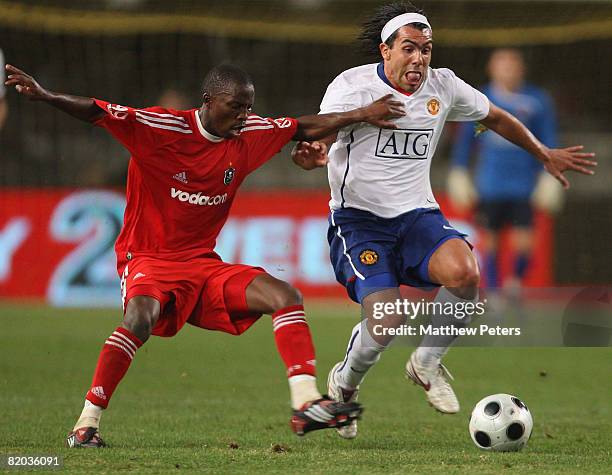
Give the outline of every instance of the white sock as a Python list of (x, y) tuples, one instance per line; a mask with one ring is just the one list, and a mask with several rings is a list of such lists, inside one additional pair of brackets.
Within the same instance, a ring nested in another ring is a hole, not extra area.
[(82, 412), (73, 430), (76, 430), (83, 427), (92, 427), (99, 428), (100, 419), (103, 409), (102, 407), (95, 405), (86, 399)]
[[(453, 335), (425, 335), (417, 349), (417, 358), (422, 365), (430, 367), (437, 366), (440, 362), (442, 358), (447, 352), (450, 346), (457, 337)], [(471, 315), (467, 315), (462, 319), (455, 318), (453, 315), (432, 315), (431, 324), (435, 327), (443, 327), (453, 325), (461, 327), (467, 326), (471, 321)], [(473, 299), (463, 299), (454, 295), (444, 287), (441, 287), (434, 301), (439, 302), (443, 304), (449, 302), (453, 304), (461, 303), (474, 302), (478, 302), (478, 292)]]
[(363, 320), (353, 328), (343, 365), (339, 368), (338, 373), (341, 387), (350, 390), (354, 389), (361, 384), (367, 372), (380, 358), (381, 353), (387, 348), (381, 345), (372, 339), (366, 327), (367, 320)]
[(306, 403), (319, 399), (322, 397), (317, 388), (316, 383), (316, 378), (311, 375), (303, 374), (290, 377), (288, 380), (290, 389), (291, 399), (291, 404), (293, 409), (298, 410)]

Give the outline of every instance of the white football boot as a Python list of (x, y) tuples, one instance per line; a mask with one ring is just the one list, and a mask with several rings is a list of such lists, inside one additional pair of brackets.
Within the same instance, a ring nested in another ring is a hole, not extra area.
[(432, 367), (427, 367), (419, 363), (415, 350), (406, 364), (405, 373), (406, 377), (418, 385), (424, 388), (428, 400), (431, 406), (441, 413), (452, 414), (459, 412), (460, 406), (457, 398), (448, 380), (453, 380), (452, 376), (445, 366), (440, 363), (436, 366)]
[[(351, 402), (356, 402), (358, 397), (359, 387), (351, 391), (341, 388), (337, 381), (337, 370), (342, 366), (343, 362), (338, 362), (330, 371), (327, 382), (328, 390), (328, 396), (332, 399), (336, 401), (348, 403)], [(342, 438), (349, 439), (354, 439), (357, 435), (357, 420), (355, 419), (348, 425), (336, 429), (338, 433)]]

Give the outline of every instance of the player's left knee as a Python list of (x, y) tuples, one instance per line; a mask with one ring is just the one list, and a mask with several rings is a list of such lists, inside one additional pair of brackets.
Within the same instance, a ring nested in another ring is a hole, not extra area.
[(449, 282), (445, 285), (454, 289), (454, 294), (461, 293), (460, 297), (465, 298), (471, 298), (471, 294), (478, 288), (480, 281), (480, 272), (476, 263), (467, 262), (455, 267), (452, 271), (449, 277)]
[(459, 283), (459, 287), (467, 289), (474, 289), (478, 287), (480, 282), (480, 273), (477, 264), (472, 264), (465, 267), (460, 275)]

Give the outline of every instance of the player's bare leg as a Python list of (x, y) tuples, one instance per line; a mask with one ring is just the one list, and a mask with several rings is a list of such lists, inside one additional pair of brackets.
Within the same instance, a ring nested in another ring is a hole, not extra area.
[[(477, 299), (480, 276), (476, 260), (467, 243), (461, 239), (450, 239), (444, 243), (435, 251), (430, 260), (428, 268), (431, 280), (443, 286), (438, 292), (436, 300), (445, 303), (449, 302), (455, 304), (465, 302), (472, 302)], [(459, 411), (460, 406), (455, 394), (447, 379), (452, 379), (450, 374), (442, 364), (441, 360), (456, 337), (452, 335), (427, 335), (423, 339), (419, 347), (414, 351), (406, 365), (406, 376), (414, 382), (424, 388), (427, 394), (427, 399), (435, 409), (443, 413), (455, 413)], [(432, 326), (466, 326), (470, 320), (468, 314), (459, 319), (454, 316), (432, 315)]]
[(299, 436), (313, 430), (343, 426), (349, 424), (360, 416), (362, 410), (358, 404), (337, 402), (321, 395), (317, 388), (315, 373), (315, 352), (305, 314), (300, 292), (285, 282), (265, 274), (256, 277), (246, 289), (246, 297), (248, 309), (256, 313), (263, 313), (272, 315), (274, 334), (278, 351), (286, 366), (291, 396), (291, 404), (294, 412), (291, 421), (292, 430)]
[(87, 394), (83, 410), (72, 431), (68, 434), (66, 442), (69, 447), (99, 448), (106, 446), (99, 434), (99, 428), (102, 411), (106, 408), (114, 390), (125, 374), (138, 348), (148, 340), (160, 314), (160, 304), (155, 298), (144, 296), (135, 296), (128, 302), (123, 322), (106, 341), (99, 358), (91, 387)]
[[(396, 328), (405, 323), (406, 317), (402, 314), (390, 314), (379, 320), (374, 318), (374, 307), (375, 303), (396, 302), (400, 297), (399, 288), (390, 288), (371, 293), (363, 298), (362, 303), (363, 320), (353, 328), (344, 360), (336, 364), (331, 370), (328, 376), (328, 393), (335, 400), (345, 402), (353, 402), (357, 401), (360, 385), (371, 367), (375, 365), (382, 353), (394, 338), (386, 334), (376, 335), (373, 329), (374, 325), (381, 325), (386, 328)], [(357, 420), (351, 424), (338, 429), (339, 436), (350, 439), (357, 437)]]

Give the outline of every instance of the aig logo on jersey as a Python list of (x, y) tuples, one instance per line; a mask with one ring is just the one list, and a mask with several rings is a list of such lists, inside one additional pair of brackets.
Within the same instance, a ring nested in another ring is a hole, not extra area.
[(375, 155), (382, 158), (403, 159), (424, 160), (428, 158), (428, 153), (430, 146), (430, 142), (433, 135), (433, 129), (380, 129), (376, 149)]

